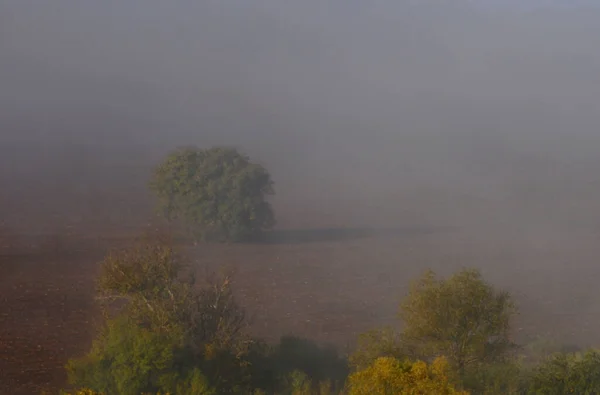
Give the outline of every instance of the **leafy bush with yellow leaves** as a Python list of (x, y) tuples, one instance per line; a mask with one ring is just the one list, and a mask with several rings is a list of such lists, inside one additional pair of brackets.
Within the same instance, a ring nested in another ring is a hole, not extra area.
[(449, 367), (447, 360), (442, 357), (437, 358), (429, 365), (422, 361), (410, 362), (404, 362), (392, 357), (379, 357), (371, 365), (364, 369), (351, 374), (348, 379), (348, 395), (369, 395), (373, 394), (390, 395), (468, 395), (467, 392), (457, 390), (450, 382), (448, 377)]
[[(97, 392), (90, 389), (79, 389), (74, 392), (61, 392), (60, 395), (104, 395), (103, 393)], [(172, 395), (168, 393), (163, 393), (151, 394), (148, 393), (144, 394), (140, 394), (143, 395)]]

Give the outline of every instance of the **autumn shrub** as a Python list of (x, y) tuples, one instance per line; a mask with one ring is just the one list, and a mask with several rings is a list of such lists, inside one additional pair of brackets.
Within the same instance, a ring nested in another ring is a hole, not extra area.
[(451, 383), (449, 377), (449, 365), (446, 359), (442, 357), (437, 358), (429, 365), (421, 361), (412, 362), (404, 361), (391, 357), (379, 357), (371, 365), (350, 375), (348, 379), (347, 386), (349, 395), (369, 395), (373, 394), (390, 395), (467, 395), (467, 392), (457, 390)]

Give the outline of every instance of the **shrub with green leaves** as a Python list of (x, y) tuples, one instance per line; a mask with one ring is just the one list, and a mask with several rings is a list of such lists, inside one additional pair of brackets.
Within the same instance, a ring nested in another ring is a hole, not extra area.
[(210, 281), (204, 286), (198, 286), (192, 277), (185, 280), (182, 270), (184, 266), (167, 239), (143, 239), (124, 250), (110, 253), (102, 263), (98, 286), (98, 298), (102, 303), (106, 321), (90, 352), (82, 358), (71, 360), (67, 368), (71, 385), (107, 394), (137, 395), (141, 393), (212, 394), (214, 389), (221, 394), (238, 392), (247, 385), (245, 359), (248, 340), (244, 333), (245, 325), (244, 311), (235, 303), (228, 276), (221, 281)]
[(177, 150), (168, 156), (155, 170), (149, 186), (158, 199), (158, 208), (168, 221), (181, 220), (190, 234), (199, 240), (242, 241), (256, 238), (265, 230), (271, 229), (275, 222), (273, 210), (266, 197), (274, 194), (273, 185), (270, 174), (262, 165), (251, 162), (249, 158), (232, 148), (217, 147), (209, 149), (190, 148)]
[[(274, 348), (272, 357), (276, 364), (279, 377), (295, 378), (292, 382), (297, 383), (292, 387), (298, 387), (300, 381), (304, 387), (309, 382), (315, 392), (323, 392), (325, 387), (330, 389), (341, 388), (348, 374), (348, 368), (346, 360), (338, 355), (337, 350), (331, 346), (321, 346), (309, 340), (293, 336), (284, 336)], [(299, 381), (299, 377), (305, 376), (307, 380)]]
[(562, 353), (558, 353), (549, 358), (535, 369), (531, 381), (530, 394), (549, 395), (575, 394), (582, 395), (591, 395), (600, 393), (600, 352), (594, 350), (590, 350), (584, 353), (574, 353), (570, 354)]
[(75, 385), (91, 388), (98, 392), (108, 394), (135, 395), (146, 393), (181, 393), (199, 395), (207, 395), (214, 394), (205, 376), (197, 369), (186, 364), (186, 355), (183, 340), (178, 333), (158, 333), (146, 328), (141, 327), (127, 317), (123, 316), (109, 322), (103, 334), (96, 340), (90, 353), (82, 359), (71, 360), (67, 366), (70, 382)]

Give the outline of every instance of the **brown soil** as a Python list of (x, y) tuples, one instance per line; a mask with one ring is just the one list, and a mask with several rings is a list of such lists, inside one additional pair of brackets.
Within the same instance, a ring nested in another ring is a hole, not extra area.
[[(428, 267), (444, 275), (466, 266), (480, 266), (485, 277), (514, 294), (521, 308), (521, 314), (516, 324), (517, 334), (521, 339), (536, 334), (583, 345), (600, 341), (597, 331), (600, 291), (597, 287), (595, 259), (600, 251), (594, 234), (561, 239), (560, 235), (548, 235), (534, 245), (520, 234), (498, 237), (456, 229), (372, 229), (336, 227), (278, 231), (267, 244), (201, 245), (188, 249), (201, 273), (227, 267), (235, 269), (235, 286), (240, 302), (249, 310), (253, 334), (273, 341), (283, 334), (297, 334), (322, 342), (333, 342), (344, 351), (360, 332), (385, 324), (398, 324), (395, 317), (397, 306), (410, 281)], [(136, 232), (119, 233), (114, 230), (100, 232), (84, 231), (56, 234), (36, 235), (14, 232), (1, 235), (0, 251), (0, 394), (38, 394), (43, 389), (56, 389), (65, 385), (64, 365), (70, 357), (83, 354), (90, 346), (98, 320), (93, 298), (98, 263), (108, 248), (127, 243)], [(309, 222), (309, 217), (300, 215), (304, 222)]]
[[(457, 269), (473, 258), (468, 251), (470, 239), (459, 233), (441, 230), (428, 233), (415, 230), (388, 230), (376, 232), (367, 230), (322, 229), (281, 232), (270, 244), (252, 245), (203, 245), (190, 249), (200, 269), (212, 271), (224, 266), (235, 269), (238, 296), (252, 317), (252, 330), (256, 335), (272, 340), (283, 334), (290, 333), (306, 336), (321, 342), (332, 342), (343, 348), (360, 332), (379, 325), (395, 322), (395, 309), (409, 281), (429, 266), (443, 274)], [(45, 388), (56, 389), (65, 384), (64, 365), (69, 357), (82, 354), (89, 348), (97, 318), (93, 300), (94, 279), (99, 261), (107, 248), (128, 241), (126, 236), (112, 240), (75, 236), (27, 237), (27, 245), (19, 242), (19, 238), (4, 236), (0, 267), (0, 394), (34, 394)], [(596, 341), (590, 312), (596, 305), (588, 298), (595, 288), (593, 278), (583, 276), (567, 295), (560, 290), (574, 283), (573, 277), (559, 276), (570, 272), (560, 267), (547, 267), (545, 271), (539, 271), (525, 265), (499, 266), (503, 248), (488, 246), (484, 254), (479, 243), (476, 255), (487, 255), (490, 264), (482, 269), (494, 282), (513, 290), (522, 306), (522, 315), (517, 326), (522, 333), (551, 333), (576, 342)], [(549, 263), (554, 261), (552, 251), (547, 251)]]

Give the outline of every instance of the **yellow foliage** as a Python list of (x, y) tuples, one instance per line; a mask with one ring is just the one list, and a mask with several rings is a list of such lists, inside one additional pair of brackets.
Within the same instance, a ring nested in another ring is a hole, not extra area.
[(212, 343), (208, 343), (204, 345), (205, 350), (204, 351), (205, 357), (208, 361), (215, 359), (217, 355), (217, 346)]
[[(70, 392), (61, 392), (61, 395), (105, 395), (102, 393), (96, 392), (92, 390), (88, 389), (79, 389), (72, 393)], [(167, 393), (163, 394), (159, 393), (155, 395), (157, 395), (171, 395)], [(153, 395), (155, 394), (140, 394), (143, 395)]]
[(448, 361), (442, 357), (436, 359), (429, 365), (421, 361), (404, 363), (393, 357), (382, 357), (375, 360), (370, 366), (351, 375), (348, 379), (349, 395), (369, 395), (373, 394), (390, 395), (468, 395), (467, 392), (457, 390), (449, 383), (448, 372)]

